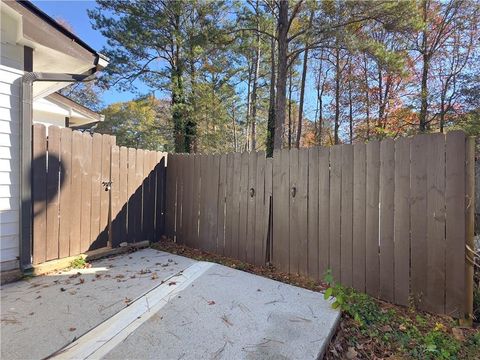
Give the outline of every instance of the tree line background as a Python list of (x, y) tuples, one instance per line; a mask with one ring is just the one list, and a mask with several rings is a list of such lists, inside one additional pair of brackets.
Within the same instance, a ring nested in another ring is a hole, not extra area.
[[(159, 0), (121, 1), (97, 0), (96, 8), (88, 12), (93, 26), (107, 38), (108, 44), (102, 51), (112, 60), (96, 83), (78, 84), (63, 91), (66, 95), (105, 114), (105, 120), (95, 131), (117, 135), (117, 144), (155, 150), (208, 153), (265, 150), (271, 155), (274, 148), (311, 146), (361, 142), (422, 132), (437, 132), (460, 127), (474, 136), (480, 133), (480, 60), (478, 23), (480, 2), (472, 0), (446, 0), (362, 1), (356, 0), (286, 1), (282, 0), (210, 1), (193, 0), (177, 1)], [(135, 100), (103, 106), (100, 97), (102, 90), (109, 87), (139, 93)], [(146, 95), (138, 92), (138, 83), (146, 84), (151, 91)]]

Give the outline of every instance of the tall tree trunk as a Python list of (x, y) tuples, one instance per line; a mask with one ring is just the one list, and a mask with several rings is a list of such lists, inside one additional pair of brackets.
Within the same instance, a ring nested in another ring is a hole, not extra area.
[(353, 111), (352, 90), (352, 79), (351, 66), (351, 62), (349, 65), (349, 70), (348, 89), (349, 109), (349, 139), (351, 145), (353, 142)]
[(277, 25), (278, 31), (278, 77), (276, 87), (275, 128), (274, 149), (281, 149), (283, 144), (283, 137), (286, 114), (286, 94), (287, 70), (288, 34), (288, 8), (289, 4), (288, 0), (280, 0), (278, 7), (279, 8)]
[(250, 149), (250, 133), (249, 129), (251, 124), (250, 125), (251, 115), (251, 96), (252, 74), (252, 66), (249, 62), (248, 65), (248, 72), (247, 93), (247, 102), (246, 123), (246, 138), (245, 149), (248, 150)]
[(276, 79), (275, 46), (275, 40), (272, 36), (270, 46), (270, 67), (271, 71), (270, 76), (269, 103), (268, 111), (267, 130), (266, 153), (267, 157), (272, 157), (273, 155), (274, 144), (275, 130), (275, 103), (276, 95), (275, 97)]
[(191, 45), (189, 49), (190, 55), (190, 83), (191, 91), (190, 100), (192, 111), (188, 115), (186, 126), (185, 147), (189, 153), (193, 153), (197, 152), (197, 126), (195, 117), (197, 112), (196, 85), (196, 72), (194, 58), (194, 50)]
[(234, 152), (237, 152), (237, 139), (236, 124), (235, 109), (235, 105), (234, 103), (232, 110), (232, 116), (233, 134), (233, 142)]
[[(253, 80), (252, 88), (251, 113), (251, 151), (256, 151), (256, 124), (257, 102), (257, 96), (258, 80), (260, 65), (260, 59), (261, 53), (260, 44), (261, 46), (260, 39), (260, 31), (259, 33), (260, 28), (258, 18), (257, 19), (257, 30), (256, 39), (257, 45), (255, 58)], [(257, 0), (256, 5), (256, 10), (258, 15), (258, 8), (259, 4), (258, 0)]]
[[(308, 40), (305, 43), (305, 48), (303, 60), (302, 73), (300, 92), (298, 122), (297, 132), (296, 137), (296, 147), (299, 148), (301, 139), (302, 131), (303, 114), (304, 104), (305, 88), (307, 71), (308, 63)], [(310, 13), (309, 22), (309, 27), (311, 27), (313, 19), (314, 12), (313, 9)]]
[(368, 57), (364, 56), (364, 70), (365, 92), (365, 97), (366, 105), (365, 103), (366, 111), (366, 140), (370, 140), (370, 93), (368, 77), (368, 67), (367, 58)]
[[(430, 58), (428, 50), (428, 35), (427, 31), (425, 27), (422, 33), (422, 59), (423, 63), (421, 85), (421, 107), (419, 117), (419, 130), (425, 133), (427, 124), (428, 102), (428, 78), (430, 62)], [(423, 0), (422, 9), (423, 20), (426, 25), (427, 19), (427, 13), (428, 7), (427, 0)]]
[(293, 71), (291, 66), (290, 69), (289, 76), (288, 97), (288, 148), (291, 149), (292, 141), (292, 78), (293, 76), (292, 71)]
[(335, 50), (335, 106), (334, 129), (334, 144), (339, 144), (339, 138), (340, 116), (340, 84), (341, 76), (340, 71), (341, 73), (340, 58), (340, 49), (337, 47)]
[(378, 109), (377, 124), (377, 128), (381, 128), (382, 121), (383, 117), (384, 106), (383, 105), (383, 75), (382, 70), (379, 64), (378, 65), (378, 98), (379, 96), (378, 105)]

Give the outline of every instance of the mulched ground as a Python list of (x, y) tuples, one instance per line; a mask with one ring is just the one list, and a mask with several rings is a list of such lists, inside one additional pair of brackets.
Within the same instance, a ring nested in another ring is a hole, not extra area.
[[(347, 359), (394, 359), (423, 358), (415, 356), (406, 356), (400, 347), (398, 342), (381, 335), (396, 332), (408, 332), (411, 326), (419, 330), (421, 334), (427, 334), (435, 329), (464, 343), (480, 330), (476, 328), (461, 328), (457, 326), (455, 320), (447, 316), (434, 315), (411, 308), (394, 305), (373, 299), (374, 303), (380, 308), (380, 312), (385, 314), (394, 312), (393, 323), (385, 325), (370, 325), (369, 330), (362, 329), (354, 319), (343, 313), (341, 323), (328, 348), (324, 358), (328, 360)], [(256, 266), (234, 259), (177, 244), (166, 239), (151, 246), (156, 249), (198, 260), (214, 262), (237, 269), (315, 291), (324, 291), (327, 287), (325, 283), (315, 281), (307, 277), (295, 274), (290, 274), (278, 271), (274, 266)], [(480, 359), (480, 349), (477, 345), (471, 346), (466, 344), (460, 348), (459, 355), (451, 359)], [(406, 345), (415, 348), (419, 344), (413, 343)], [(428, 359), (437, 359), (435, 355)]]

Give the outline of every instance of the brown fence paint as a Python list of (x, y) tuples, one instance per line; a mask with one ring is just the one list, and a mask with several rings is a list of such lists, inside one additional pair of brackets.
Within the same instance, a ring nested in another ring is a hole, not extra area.
[[(265, 157), (265, 152), (207, 155), (169, 154), (115, 146), (115, 137), (97, 134), (91, 135), (50, 126), (48, 139), (43, 125), (34, 125), (32, 177), (34, 232), (33, 260), (35, 264), (57, 258), (75, 255), (93, 248), (105, 246), (108, 235), (108, 212), (111, 205), (112, 231), (112, 246), (144, 240), (159, 240), (164, 234), (179, 243), (261, 265), (269, 261), (282, 271), (302, 274), (320, 280), (329, 268), (336, 281), (389, 302), (407, 306), (412, 300), (420, 309), (461, 318), (469, 312), (466, 291), (468, 272), (465, 265), (465, 243), (471, 224), (468, 220), (471, 197), (466, 198), (472, 172), (466, 170), (473, 152), (466, 151), (468, 140), (463, 132), (455, 131), (445, 134), (433, 134), (350, 145), (346, 144), (323, 148), (275, 150), (273, 159)], [(104, 190), (103, 181), (113, 181), (110, 194)]]

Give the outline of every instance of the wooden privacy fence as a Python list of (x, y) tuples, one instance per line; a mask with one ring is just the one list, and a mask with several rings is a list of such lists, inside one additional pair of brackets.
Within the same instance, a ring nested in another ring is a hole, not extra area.
[[(49, 127), (47, 138), (45, 125), (35, 124), (33, 128), (33, 137), (31, 174), (32, 184), (33, 244), (33, 263), (38, 264), (47, 261), (81, 254), (86, 251), (107, 246), (117, 246), (122, 242), (135, 242), (143, 240), (154, 240), (163, 232), (164, 200), (165, 153), (156, 152), (116, 146), (114, 136), (84, 133), (66, 128)], [(110, 238), (112, 243), (108, 244)]]
[(167, 176), (166, 201), (166, 221), (165, 225), (166, 235), (175, 238), (177, 242), (228, 256), (259, 265), (265, 264), (267, 246), (268, 212), (272, 188), (272, 159), (266, 159), (264, 152), (258, 153), (239, 153), (220, 155), (191, 155), (177, 154), (169, 155)]
[(456, 131), (446, 134), (419, 135), (396, 140), (372, 141), (367, 144), (339, 145), (328, 148), (314, 148), (275, 151), (273, 159), (266, 159), (264, 153), (216, 155), (173, 155), (169, 157), (166, 184), (166, 234), (185, 244), (257, 264), (264, 264), (267, 257), (281, 271), (304, 274), (319, 280), (329, 268), (338, 282), (395, 304), (407, 305), (413, 300), (420, 309), (461, 317), (472, 311), (467, 301), (467, 282), (470, 278), (465, 259), (465, 242), (473, 228), (473, 142), (462, 132)]

